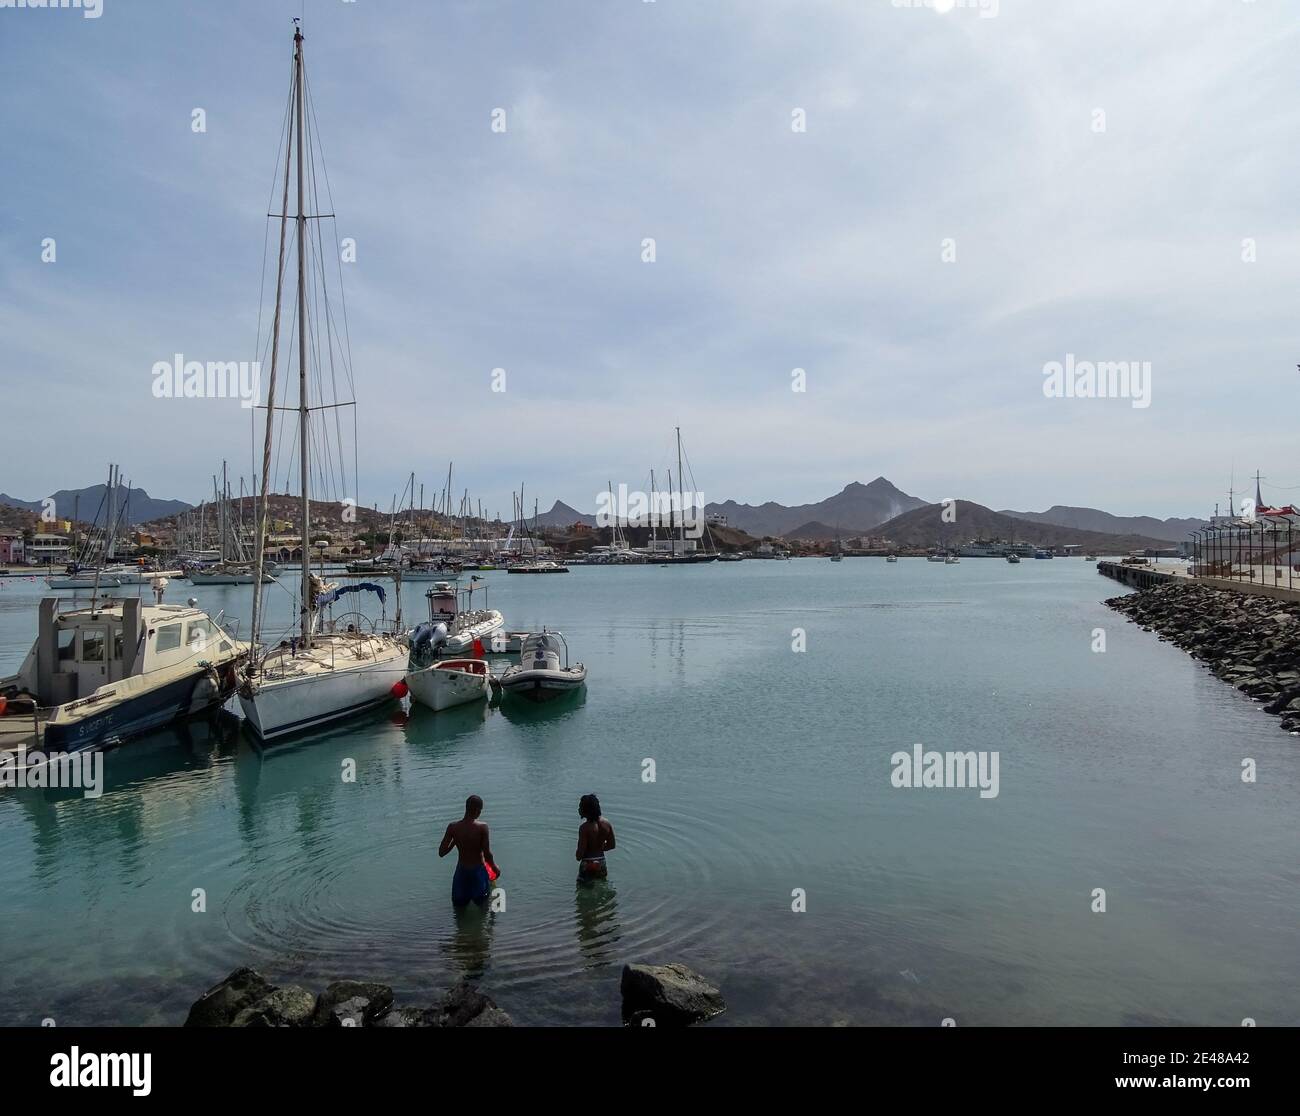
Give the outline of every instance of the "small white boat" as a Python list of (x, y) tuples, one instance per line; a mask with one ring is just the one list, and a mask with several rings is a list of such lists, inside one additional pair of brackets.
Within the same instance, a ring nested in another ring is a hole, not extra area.
[(944, 560), (945, 564), (958, 564), (960, 560), (957, 555), (948, 555)]
[(1009, 552), (1006, 556), (1006, 561), (1010, 564), (1019, 564), (1021, 561), (1020, 555), (1014, 552)]
[(507, 568), (507, 572), (511, 574), (544, 574), (569, 572), (568, 566), (551, 561), (539, 561), (512, 565)]
[(544, 702), (581, 689), (585, 684), (586, 670), (582, 663), (569, 666), (567, 644), (560, 633), (543, 630), (539, 633), (530, 634), (524, 642), (520, 664), (509, 667), (501, 676), (500, 683), (504, 695), (518, 696), (537, 703)]
[(927, 561), (929, 562), (942, 563), (946, 561), (946, 555), (940, 552), (927, 555)]
[(490, 676), (486, 662), (481, 659), (455, 659), (436, 662), (427, 667), (408, 672), (406, 682), (413, 699), (437, 711), (489, 697)]
[(896, 563), (898, 560), (898, 556), (893, 554), (888, 554), (885, 559), (887, 563)]

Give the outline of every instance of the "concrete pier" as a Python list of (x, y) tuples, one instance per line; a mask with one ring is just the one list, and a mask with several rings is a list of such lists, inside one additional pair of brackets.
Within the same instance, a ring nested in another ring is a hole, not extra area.
[(1097, 562), (1098, 573), (1140, 590), (1172, 581), (1177, 581), (1254, 596), (1263, 596), (1282, 601), (1300, 603), (1300, 588), (1265, 584), (1262, 580), (1253, 582), (1235, 579), (1191, 576), (1185, 566), (1173, 566), (1165, 564), (1127, 565), (1114, 561)]
[(1115, 561), (1101, 561), (1096, 564), (1099, 573), (1137, 589), (1143, 589), (1175, 580), (1189, 580), (1185, 572), (1177, 572), (1171, 567), (1162, 567), (1150, 564), (1142, 565), (1130, 565)]

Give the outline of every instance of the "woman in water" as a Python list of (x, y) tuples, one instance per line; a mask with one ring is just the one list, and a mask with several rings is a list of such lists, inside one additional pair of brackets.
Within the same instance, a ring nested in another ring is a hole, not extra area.
[(576, 857), (579, 863), (578, 874), (579, 883), (607, 877), (605, 853), (616, 848), (615, 836), (612, 824), (601, 816), (600, 802), (593, 793), (582, 796), (579, 805), (579, 814), (584, 819), (579, 829)]

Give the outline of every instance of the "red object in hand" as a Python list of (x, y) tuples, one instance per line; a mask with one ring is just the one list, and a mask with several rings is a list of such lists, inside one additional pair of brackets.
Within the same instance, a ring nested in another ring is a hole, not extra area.
[(489, 863), (485, 860), (484, 862), (488, 875), (489, 881), (494, 882), (500, 877), (500, 871), (494, 864)]
[(410, 690), (404, 680), (399, 680), (391, 687), (391, 692), (394, 697), (400, 699), (405, 697)]

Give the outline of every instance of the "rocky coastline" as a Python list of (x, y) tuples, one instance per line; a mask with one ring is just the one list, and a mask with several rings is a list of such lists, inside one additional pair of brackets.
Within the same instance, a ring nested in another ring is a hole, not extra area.
[(1203, 661), (1216, 676), (1261, 703), (1265, 711), (1280, 717), (1283, 729), (1292, 734), (1300, 733), (1300, 605), (1268, 597), (1209, 587), (1179, 580), (1110, 599), (1104, 602), (1136, 624)]
[[(191, 1007), (184, 1027), (355, 1027), (376, 1028), (511, 1027), (511, 1017), (471, 982), (462, 980), (447, 991), (438, 1005), (432, 1007), (396, 1006), (391, 986), (371, 981), (342, 980), (331, 983), (318, 995), (297, 985), (276, 986), (252, 968), (241, 967), (206, 991)], [(621, 978), (622, 1018), (626, 1026), (687, 1026), (710, 1019), (727, 1010), (719, 989), (683, 964), (660, 965), (625, 964)]]

